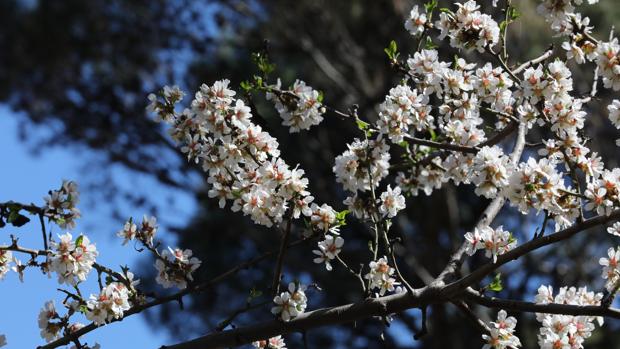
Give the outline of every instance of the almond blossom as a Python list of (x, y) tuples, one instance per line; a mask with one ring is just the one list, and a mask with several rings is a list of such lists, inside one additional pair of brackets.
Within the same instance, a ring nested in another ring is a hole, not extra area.
[(278, 315), (282, 321), (289, 321), (304, 312), (307, 306), (307, 298), (305, 294), (306, 286), (301, 284), (291, 282), (288, 286), (288, 290), (273, 298), (273, 301), (275, 305), (271, 310), (274, 315)]
[(50, 270), (57, 273), (58, 277), (58, 282), (62, 284), (64, 283), (75, 286), (80, 282), (86, 280), (88, 274), (91, 270), (98, 254), (98, 252), (94, 244), (91, 244), (89, 238), (85, 235), (81, 235), (74, 241), (71, 233), (67, 233), (59, 236), (60, 242), (52, 241), (50, 245), (54, 253), (50, 255)]
[(364, 277), (370, 281), (369, 289), (379, 289), (378, 294), (381, 296), (385, 295), (386, 292), (393, 292), (396, 290), (396, 286), (400, 285), (393, 276), (394, 275), (395, 269), (388, 264), (386, 257), (382, 257), (376, 261), (371, 261), (369, 264), (370, 271)]
[(341, 251), (342, 247), (344, 243), (344, 239), (338, 236), (327, 235), (324, 240), (318, 242), (318, 250), (312, 250), (313, 253), (319, 257), (314, 258), (314, 262), (318, 264), (325, 263), (325, 266), (328, 271), (332, 271), (332, 266), (330, 262), (336, 258)]
[(129, 310), (131, 306), (129, 302), (129, 296), (130, 292), (124, 284), (116, 282), (113, 282), (104, 287), (99, 295), (91, 295), (90, 299), (87, 302), (86, 318), (92, 321), (97, 325), (101, 325), (116, 319), (122, 318), (125, 311)]
[(286, 345), (283, 338), (279, 335), (266, 340), (262, 340), (253, 342), (252, 344), (254, 348), (263, 349), (286, 349)]
[(60, 317), (56, 311), (55, 306), (53, 301), (48, 301), (41, 310), (38, 317), (38, 325), (40, 329), (40, 333), (42, 338), (46, 340), (46, 342), (50, 342), (56, 339), (60, 336), (62, 327), (60, 320)]
[(379, 212), (383, 215), (388, 218), (392, 218), (396, 216), (398, 212), (406, 207), (405, 203), (405, 199), (401, 192), (401, 188), (397, 186), (393, 190), (389, 184), (386, 191), (381, 194), (380, 199), (381, 204), (379, 207)]
[(169, 288), (174, 286), (180, 289), (183, 289), (187, 287), (187, 283), (193, 281), (193, 272), (200, 267), (202, 262), (197, 258), (192, 256), (192, 251), (188, 249), (182, 250), (178, 248), (174, 249), (168, 247), (168, 250), (164, 250), (161, 254), (161, 258), (158, 258), (155, 263), (155, 266), (158, 272), (156, 279), (157, 283), (161, 285), (165, 288)]

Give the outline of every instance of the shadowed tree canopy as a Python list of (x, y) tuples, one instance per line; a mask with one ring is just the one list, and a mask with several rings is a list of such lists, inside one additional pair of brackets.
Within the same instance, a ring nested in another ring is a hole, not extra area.
[[(403, 28), (403, 22), (414, 2), (402, 0), (351, 1), (301, 0), (208, 1), (166, 0), (138, 1), (104, 0), (26, 1), (8, 0), (0, 2), (0, 100), (22, 113), (21, 136), (33, 147), (79, 145), (94, 149), (105, 156), (106, 162), (93, 166), (120, 164), (131, 170), (154, 176), (160, 183), (193, 193), (200, 206), (191, 223), (172, 229), (182, 246), (190, 248), (204, 263), (195, 277), (205, 279), (241, 261), (278, 247), (280, 236), (276, 230), (257, 227), (240, 215), (217, 208), (217, 202), (207, 197), (205, 185), (192, 185), (189, 176), (201, 173), (170, 143), (162, 127), (145, 114), (146, 95), (166, 84), (177, 84), (192, 92), (202, 83), (229, 77), (234, 88), (255, 73), (250, 53), (267, 49), (285, 85), (299, 78), (325, 93), (325, 103), (345, 111), (358, 104), (360, 117), (374, 122), (377, 106), (400, 77), (390, 66), (382, 48), (395, 39), (401, 52), (413, 52), (418, 44)], [(415, 197), (393, 227), (400, 239), (396, 253), (404, 268), (403, 273), (415, 287), (422, 286), (427, 276), (436, 276), (462, 240), (463, 227), (472, 228), (487, 200), (449, 185), (429, 196)], [(251, 98), (260, 115), (258, 122), (279, 140), (286, 162), (301, 165), (310, 180), (310, 189), (319, 202), (326, 202), (341, 210), (345, 192), (331, 177), (333, 161), (359, 133), (355, 125), (329, 114), (322, 127), (290, 135), (265, 97), (256, 95)], [(164, 328), (181, 339), (211, 331), (234, 310), (244, 306), (251, 289), (261, 290), (267, 300), (275, 261), (269, 260), (239, 274), (236, 281), (193, 297), (184, 305), (193, 322), (172, 303), (148, 314), (154, 326)], [(601, 249), (584, 235), (566, 243), (543, 258), (544, 253), (531, 254), (504, 269), (509, 276), (500, 295), (530, 301), (540, 278), (544, 276), (550, 284), (561, 286), (591, 282), (593, 263), (581, 255), (584, 249)], [(335, 328), (315, 330), (306, 334), (310, 348), (413, 348), (411, 336), (420, 329), (420, 311), (410, 311), (396, 317), (390, 331), (377, 319)], [(340, 267), (329, 274), (321, 264), (307, 269), (314, 246), (309, 243), (296, 247), (286, 258), (285, 283), (294, 277), (337, 292), (311, 291), (310, 307), (349, 303), (362, 297), (355, 288), (358, 281)], [(416, 342), (423, 348), (469, 348), (481, 346), (479, 332), (452, 306), (432, 307), (428, 334)], [(543, 53), (551, 36), (542, 20), (516, 24), (510, 33), (512, 63), (516, 63)], [(543, 217), (523, 218), (510, 211), (499, 220), (522, 241), (528, 240)], [(618, 340), (617, 323), (611, 322), (590, 340), (590, 347), (611, 347)], [(531, 315), (518, 316), (522, 340), (527, 348), (535, 344), (536, 323)], [(346, 241), (363, 241), (372, 237), (368, 228), (353, 221), (341, 232)], [(369, 249), (365, 243), (351, 243), (344, 252), (355, 270)], [(609, 1), (589, 15), (604, 29), (614, 20)], [(234, 325), (270, 318), (268, 306), (234, 319)], [(51, 130), (47, 138), (33, 140), (28, 129), (35, 123)], [(531, 2), (525, 1), (519, 7), (529, 20), (537, 18)], [(611, 165), (618, 165), (613, 148), (599, 148)], [(576, 76), (575, 81), (587, 81), (577, 89), (588, 91), (591, 76)], [(291, 348), (301, 347), (301, 335), (286, 340)], [(447, 62), (458, 51), (442, 46)], [(155, 272), (150, 263), (139, 270)], [(609, 132), (599, 119), (600, 133)], [(463, 56), (475, 60), (475, 52)], [(491, 314), (479, 313), (485, 321)]]

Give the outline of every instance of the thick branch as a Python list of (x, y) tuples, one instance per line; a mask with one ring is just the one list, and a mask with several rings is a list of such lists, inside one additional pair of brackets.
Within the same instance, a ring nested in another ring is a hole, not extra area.
[(620, 219), (620, 209), (614, 211), (608, 216), (603, 215), (592, 218), (576, 224), (564, 230), (529, 241), (504, 254), (498, 256), (496, 263), (491, 262), (486, 264), (460, 279), (447, 286), (442, 292), (449, 296), (457, 295), (468, 287), (479, 281), (492, 272), (501, 266), (524, 255), (542, 247), (570, 238), (580, 232), (596, 226)]
[(502, 309), (510, 311), (568, 315), (579, 316), (601, 316), (620, 319), (620, 309), (610, 308), (594, 305), (584, 306), (552, 303), (548, 304), (538, 304), (529, 302), (491, 297), (485, 296), (473, 290), (469, 289), (463, 296), (465, 299), (489, 308)]
[(295, 332), (301, 332), (318, 327), (347, 323), (376, 316), (380, 317), (410, 309), (444, 301), (440, 297), (437, 288), (426, 287), (421, 289), (414, 290), (413, 294), (403, 293), (377, 298), (370, 298), (360, 302), (329, 308), (325, 308), (302, 314), (289, 322), (284, 322), (276, 320), (208, 335), (189, 341), (170, 346), (162, 346), (161, 349), (206, 349), (225, 348), (237, 346), (278, 335), (283, 335)]

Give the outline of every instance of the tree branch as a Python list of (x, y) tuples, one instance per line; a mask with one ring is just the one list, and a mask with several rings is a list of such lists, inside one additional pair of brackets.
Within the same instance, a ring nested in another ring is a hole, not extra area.
[(185, 342), (169, 346), (162, 346), (161, 349), (210, 349), (234, 347), (278, 335), (283, 335), (295, 332), (302, 332), (317, 327), (347, 323), (376, 316), (381, 317), (413, 308), (419, 308), (431, 304), (440, 303), (442, 300), (437, 288), (429, 287), (414, 290), (413, 294), (403, 293), (377, 298), (369, 298), (360, 302), (334, 307), (320, 309), (302, 314), (288, 322), (283, 322), (279, 320), (275, 320), (208, 335)]
[(550, 303), (546, 304), (538, 304), (530, 302), (492, 297), (485, 296), (472, 289), (468, 289), (463, 295), (465, 299), (489, 308), (502, 309), (509, 311), (567, 315), (580, 316), (602, 316), (612, 318), (620, 319), (620, 309), (612, 308), (608, 308), (601, 306), (592, 305), (586, 306)]

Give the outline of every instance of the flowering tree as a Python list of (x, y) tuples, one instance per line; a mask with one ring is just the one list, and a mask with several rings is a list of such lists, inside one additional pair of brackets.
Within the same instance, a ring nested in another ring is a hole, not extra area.
[[(223, 348), (251, 343), (256, 348), (284, 348), (286, 334), (376, 317), (389, 324), (395, 314), (419, 307), (422, 320), (418, 338), (426, 333), (427, 309), (437, 304), (452, 303), (480, 329), (482, 348), (521, 348), (516, 319), (508, 312), (531, 312), (541, 324), (537, 339), (541, 349), (581, 348), (605, 318), (620, 318), (620, 310), (611, 306), (620, 287), (620, 247), (611, 247), (599, 261), (606, 289), (598, 291), (571, 284), (554, 291), (551, 286), (540, 285), (537, 294), (526, 300), (496, 298), (491, 292), (502, 290), (502, 277), (496, 271), (509, 262), (597, 227), (609, 225), (607, 232), (620, 237), (620, 169), (606, 167), (602, 157), (590, 149), (594, 142), (585, 136), (587, 121), (587, 104), (602, 97), (601, 90), (620, 91), (620, 45), (612, 32), (607, 40), (593, 37), (589, 19), (576, 11), (582, 0), (543, 0), (538, 8), (562, 42), (561, 49), (551, 49), (524, 63), (511, 63), (506, 43), (508, 27), (519, 17), (510, 0), (505, 1), (501, 21), (481, 12), (479, 5), (473, 0), (440, 9), (436, 0), (413, 8), (404, 26), (419, 46), (405, 59), (394, 41), (385, 50), (392, 67), (402, 74), (402, 81), (387, 92), (374, 123), (359, 116), (355, 105), (343, 112), (327, 105), (322, 94), (299, 79), (286, 88), (273, 76), (275, 69), (266, 51), (253, 55), (259, 72), (240, 86), (241, 94), (230, 87), (228, 79), (201, 86), (191, 102), (182, 108), (183, 92), (177, 87), (166, 87), (149, 97), (149, 110), (164, 124), (188, 160), (203, 168), (209, 185), (208, 196), (220, 204), (281, 235), (280, 247), (235, 266), (208, 280), (194, 279), (194, 272), (203, 264), (188, 250), (161, 246), (156, 237), (158, 226), (155, 217), (129, 218), (117, 234), (124, 245), (132, 242), (138, 251), (152, 255), (159, 285), (176, 291), (165, 295), (140, 287), (139, 271), (117, 270), (97, 263), (98, 249), (83, 233), (75, 237), (69, 232), (53, 238), (48, 232), (50, 223), (71, 231), (80, 215), (77, 184), (66, 180), (58, 190), (51, 191), (41, 206), (10, 202), (0, 204), (1, 225), (23, 226), (36, 216), (42, 232), (42, 250), (21, 245), (16, 235), (0, 248), (0, 278), (12, 270), (22, 276), (25, 268), (39, 268), (43, 274), (57, 277), (63, 298), (58, 309), (52, 300), (43, 305), (38, 321), (46, 349), (69, 345), (78, 348), (97, 348), (80, 340), (84, 334), (161, 304), (181, 301), (189, 294), (203, 292), (266, 259), (275, 257), (272, 283), (250, 291), (245, 307), (235, 310), (208, 335), (164, 348)], [(400, 241), (390, 231), (393, 221), (406, 206), (406, 196), (428, 195), (445, 185), (467, 186), (490, 202), (475, 226), (467, 227), (460, 246), (436, 276), (425, 273), (424, 286), (415, 288), (401, 273), (396, 252)], [(359, 138), (351, 140), (347, 150), (334, 158), (334, 178), (349, 195), (342, 203), (316, 203), (303, 169), (281, 158), (278, 141), (255, 121), (261, 117), (251, 100), (260, 94), (273, 104), (292, 136), (319, 125), (327, 117), (343, 118), (359, 127)], [(308, 256), (308, 270), (343, 268), (358, 282), (359, 302), (308, 311), (309, 291), (321, 286), (304, 284), (284, 272), (288, 250), (308, 242), (315, 244)], [(345, 242), (340, 233), (352, 219), (368, 225), (373, 233), (365, 263), (358, 267), (348, 263)], [(527, 241), (518, 242), (511, 233), (493, 221), (503, 207), (524, 214), (541, 214), (544, 222)], [(593, 66), (591, 89), (585, 94), (576, 93), (569, 64)], [(231, 326), (237, 315), (254, 311), (271, 311), (274, 320), (237, 327)], [(448, 40), (451, 46), (480, 60), (472, 63), (458, 56), (447, 62), (436, 49), (435, 40)], [(498, 310), (496, 321), (482, 322), (470, 308), (473, 304)], [(607, 100), (610, 123), (620, 129), (620, 100)], [(87, 297), (82, 282), (96, 273), (98, 288)], [(487, 263), (463, 268), (482, 249)], [(86, 326), (75, 320), (81, 316), (91, 322)], [(7, 341), (0, 335), (0, 347)]]

